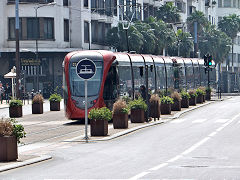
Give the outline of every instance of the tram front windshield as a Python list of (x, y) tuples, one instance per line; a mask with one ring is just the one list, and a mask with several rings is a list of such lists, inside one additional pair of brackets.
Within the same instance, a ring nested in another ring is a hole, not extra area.
[[(71, 94), (72, 96), (83, 97), (85, 96), (84, 80), (77, 75), (76, 70), (76, 62), (72, 62), (74, 63), (70, 63), (70, 68), (69, 76), (70, 82)], [(88, 90), (87, 88), (88, 96), (97, 96), (99, 93), (100, 88), (102, 79), (102, 73), (103, 75), (102, 69), (103, 63), (100, 61), (94, 61), (94, 62), (96, 65), (96, 74), (89, 80), (88, 80), (87, 84)]]

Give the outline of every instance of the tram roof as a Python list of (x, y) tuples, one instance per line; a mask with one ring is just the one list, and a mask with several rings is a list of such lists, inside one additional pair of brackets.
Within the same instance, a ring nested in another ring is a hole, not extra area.
[(142, 55), (144, 58), (146, 63), (149, 64), (153, 64), (153, 60), (151, 55), (142, 54)]
[(200, 59), (194, 58), (191, 59), (194, 65), (198, 65), (198, 60)]
[(155, 64), (160, 64), (158, 63), (164, 64), (164, 61), (162, 57), (153, 55), (152, 57), (153, 57)]
[(161, 56), (166, 64), (173, 64), (173, 62), (171, 58), (172, 57), (165, 56)]

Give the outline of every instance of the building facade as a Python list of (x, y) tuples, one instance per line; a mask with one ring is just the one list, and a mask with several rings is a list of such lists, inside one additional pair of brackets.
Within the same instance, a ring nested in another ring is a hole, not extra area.
[[(224, 16), (233, 13), (238, 13), (240, 0), (229, 0), (230, 4), (225, 0), (218, 0), (218, 2), (211, 0), (19, 0), (19, 11), (20, 29), (19, 33), (20, 39), (20, 56), (22, 75), (21, 74), (22, 82), (27, 92), (37, 89), (37, 78), (39, 81), (39, 88), (46, 96), (58, 86), (61, 91), (62, 83), (62, 63), (66, 54), (74, 50), (95, 49), (111, 49), (106, 46), (105, 37), (108, 30), (120, 22), (124, 22), (130, 19), (137, 20), (143, 20), (151, 16), (155, 16), (158, 8), (165, 3), (169, 2), (173, 2), (180, 12), (182, 23), (174, 26), (175, 30), (180, 27), (186, 29), (186, 20), (189, 15), (197, 10), (202, 11), (213, 25), (217, 25), (218, 20)], [(0, 81), (6, 84), (7, 80), (2, 77), (9, 72), (15, 64), (15, 4), (15, 0), (1, 0), (0, 3), (0, 34)], [(236, 41), (234, 48), (234, 66), (239, 68), (240, 54), (240, 36)]]

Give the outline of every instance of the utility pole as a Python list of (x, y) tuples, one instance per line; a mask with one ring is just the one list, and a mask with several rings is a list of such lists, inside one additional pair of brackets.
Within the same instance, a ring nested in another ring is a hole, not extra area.
[(20, 61), (19, 44), (19, 0), (15, 0), (15, 30), (16, 46), (16, 99), (19, 99), (20, 97), (20, 89), (19, 91), (20, 85)]
[(198, 37), (197, 26), (197, 22), (194, 22), (194, 57), (197, 58), (198, 56)]

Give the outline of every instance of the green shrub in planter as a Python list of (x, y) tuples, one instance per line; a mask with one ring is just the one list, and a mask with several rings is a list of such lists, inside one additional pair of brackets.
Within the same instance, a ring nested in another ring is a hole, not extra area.
[(60, 102), (62, 97), (61, 96), (60, 94), (54, 93), (53, 95), (52, 93), (49, 99), (50, 102)]
[(183, 90), (182, 90), (180, 94), (182, 99), (190, 99), (190, 97), (189, 93)]
[(202, 86), (201, 85), (198, 89), (202, 90), (203, 91), (203, 95), (206, 95), (206, 88)]
[(138, 98), (138, 99), (133, 100), (129, 102), (129, 109), (144, 109), (145, 112), (147, 109), (147, 105), (142, 98)]
[(22, 101), (20, 100), (13, 99), (12, 101), (11, 99), (9, 106), (12, 107), (19, 106), (23, 106)]
[(206, 87), (206, 93), (211, 93), (212, 92), (212, 88), (210, 87)]
[(92, 120), (105, 120), (110, 121), (112, 118), (112, 113), (108, 108), (104, 107), (100, 108), (97, 108), (91, 109), (89, 113), (88, 118)]
[(90, 110), (88, 117), (90, 120), (91, 137), (92, 136), (106, 136), (108, 133), (108, 120), (109, 122), (112, 118), (112, 113), (108, 108), (104, 107), (96, 109), (95, 108)]
[(22, 107), (23, 105), (21, 100), (18, 100), (14, 99), (10, 101), (9, 108), (9, 114), (10, 118), (13, 118), (22, 117)]
[(190, 96), (190, 98), (197, 97), (197, 95), (196, 90), (189, 90), (188, 92)]
[(174, 103), (172, 98), (171, 98), (168, 96), (164, 96), (159, 100), (161, 100), (161, 104), (173, 104)]
[(200, 95), (204, 95), (204, 91), (202, 89), (198, 88), (196, 91), (198, 97)]

